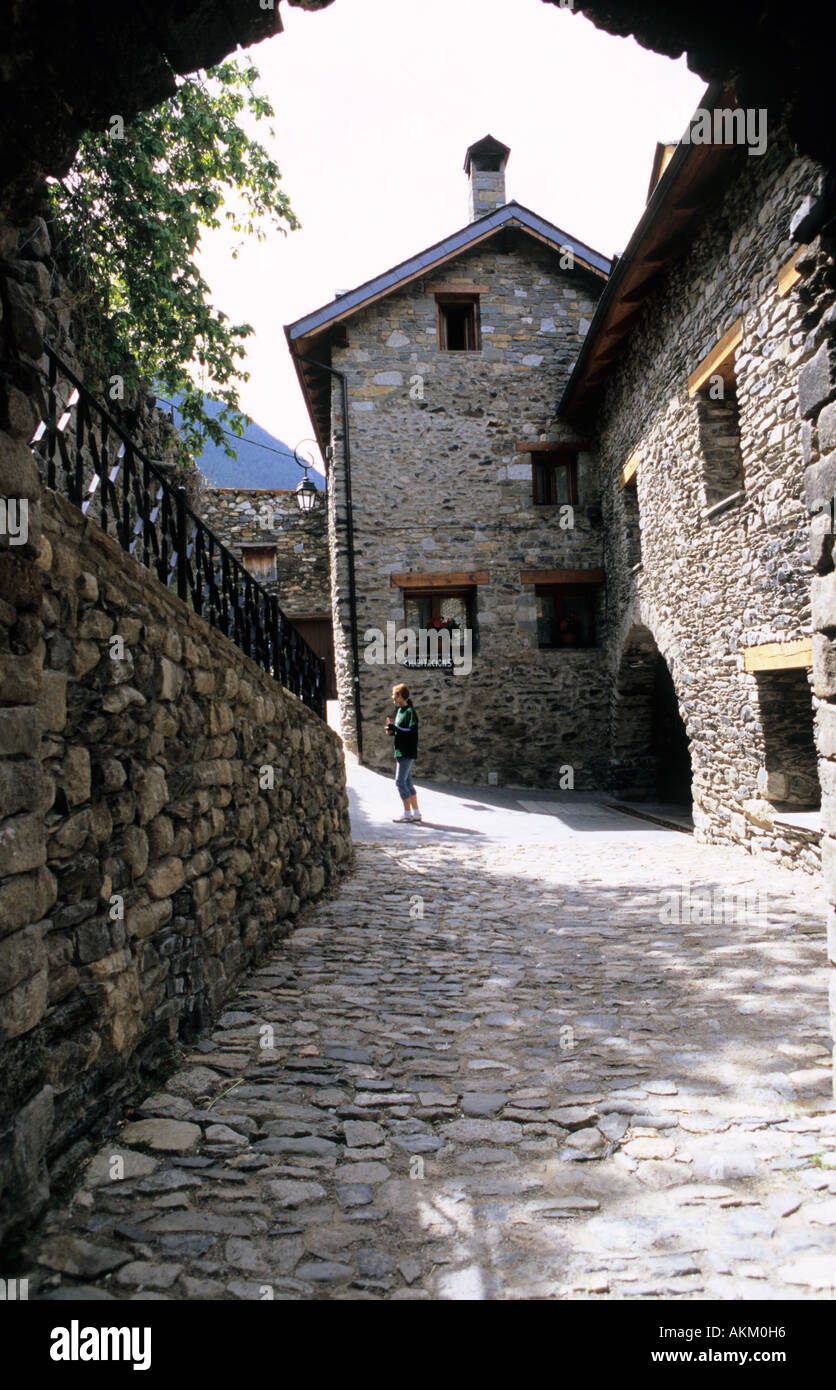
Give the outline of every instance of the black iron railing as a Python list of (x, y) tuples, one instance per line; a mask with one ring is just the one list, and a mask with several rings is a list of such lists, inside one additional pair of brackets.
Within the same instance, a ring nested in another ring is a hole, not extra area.
[[(187, 504), (184, 488), (175, 486), (136, 445), (50, 346), (46, 347), (49, 367), (41, 421), (31, 444), (40, 459), (47, 485), (66, 497), (118, 541), (122, 548), (154, 573), (157, 579), (231, 640), (269, 674), (321, 716), (325, 715), (325, 677), (323, 660), (314, 653), (282, 611), (276, 598), (265, 590)], [(63, 381), (71, 388), (64, 399), (61, 388)]]

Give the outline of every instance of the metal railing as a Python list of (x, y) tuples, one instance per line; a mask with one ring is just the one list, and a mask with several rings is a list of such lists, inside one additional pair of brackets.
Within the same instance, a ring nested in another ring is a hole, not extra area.
[[(268, 593), (186, 503), (185, 489), (172, 484), (88, 390), (50, 345), (45, 345), (49, 366), (41, 420), (32, 442), (33, 451), (39, 456), (47, 484), (91, 517), (131, 555), (156, 575), (157, 579), (239, 647), (264, 670), (324, 719), (325, 713), (325, 661), (315, 654), (283, 613), (275, 596)], [(60, 380), (68, 381), (71, 391), (62, 400)]]

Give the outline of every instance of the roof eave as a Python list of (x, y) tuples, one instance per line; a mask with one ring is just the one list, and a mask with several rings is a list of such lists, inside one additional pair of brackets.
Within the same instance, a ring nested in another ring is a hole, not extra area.
[[(691, 144), (681, 140), (658, 181), (636, 226), (625, 251), (617, 260), (593, 315), (593, 319), (558, 407), (559, 415), (571, 416), (588, 404), (590, 397), (600, 389), (600, 383), (588, 384), (587, 375), (600, 346), (608, 316), (617, 307), (624, 282), (629, 273), (641, 265), (641, 252), (650, 239), (649, 234), (675, 193), (680, 176), (688, 163), (699, 159), (708, 164), (721, 165), (736, 147), (730, 146)], [(714, 109), (727, 89), (723, 83), (712, 83), (706, 90), (698, 109)], [(695, 207), (676, 230), (677, 237), (691, 225), (696, 214), (702, 211), (702, 207)], [(665, 262), (656, 262), (653, 271), (641, 282), (650, 285)]]

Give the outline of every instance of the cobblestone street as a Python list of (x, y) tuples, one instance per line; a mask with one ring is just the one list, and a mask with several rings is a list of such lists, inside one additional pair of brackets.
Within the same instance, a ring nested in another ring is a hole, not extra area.
[(831, 1086), (822, 893), (818, 881), (582, 801), (550, 801), (544, 792), (422, 791), (423, 826), (392, 826), (391, 787), (356, 767), (351, 773), (357, 872), (253, 973), (219, 1021), (88, 1165), (70, 1206), (53, 1210), (26, 1252), (33, 1297), (213, 1299), (829, 1298), (836, 1292), (836, 1121)]

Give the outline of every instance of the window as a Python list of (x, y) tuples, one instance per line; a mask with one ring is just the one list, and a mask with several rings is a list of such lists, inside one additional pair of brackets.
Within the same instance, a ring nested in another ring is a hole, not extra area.
[(426, 593), (410, 592), (405, 595), (405, 626), (417, 630), (434, 628), (440, 630), (445, 628), (449, 630), (471, 628), (472, 599), (469, 591), (463, 590), (458, 592), (434, 590)]
[(787, 811), (819, 809), (820, 793), (811, 686), (807, 668), (792, 669), (763, 669), (755, 671), (763, 733), (764, 763), (758, 774), (758, 788), (762, 796), (774, 805)]
[(537, 506), (546, 506), (576, 504), (578, 500), (577, 489), (577, 455), (568, 453), (543, 451), (532, 453), (533, 502)]
[(697, 394), (698, 424), (703, 457), (704, 484), (706, 507), (711, 508), (742, 491), (744, 484), (741, 444), (739, 407), (734, 376), (719, 374), (713, 386)]
[(275, 582), (277, 578), (277, 546), (243, 546), (241, 552), (241, 561), (250, 574), (261, 584)]
[(633, 570), (642, 564), (640, 513), (637, 482), (638, 473), (635, 469), (622, 488), (622, 502), (624, 510), (624, 538), (627, 564)]
[(587, 648), (596, 646), (596, 618), (599, 600), (600, 586), (591, 584), (573, 584), (545, 585), (539, 584), (535, 586), (538, 642), (539, 648)]
[(742, 320), (738, 319), (724, 335), (691, 375), (688, 382), (688, 394), (695, 399), (704, 466), (704, 488), (707, 509), (718, 506), (742, 492), (744, 485), (740, 432), (740, 419), (736, 379), (736, 352), (742, 341)]
[(438, 345), (441, 350), (452, 351), (476, 351), (480, 349), (479, 332), (479, 297), (472, 295), (447, 295), (437, 296), (438, 332)]

